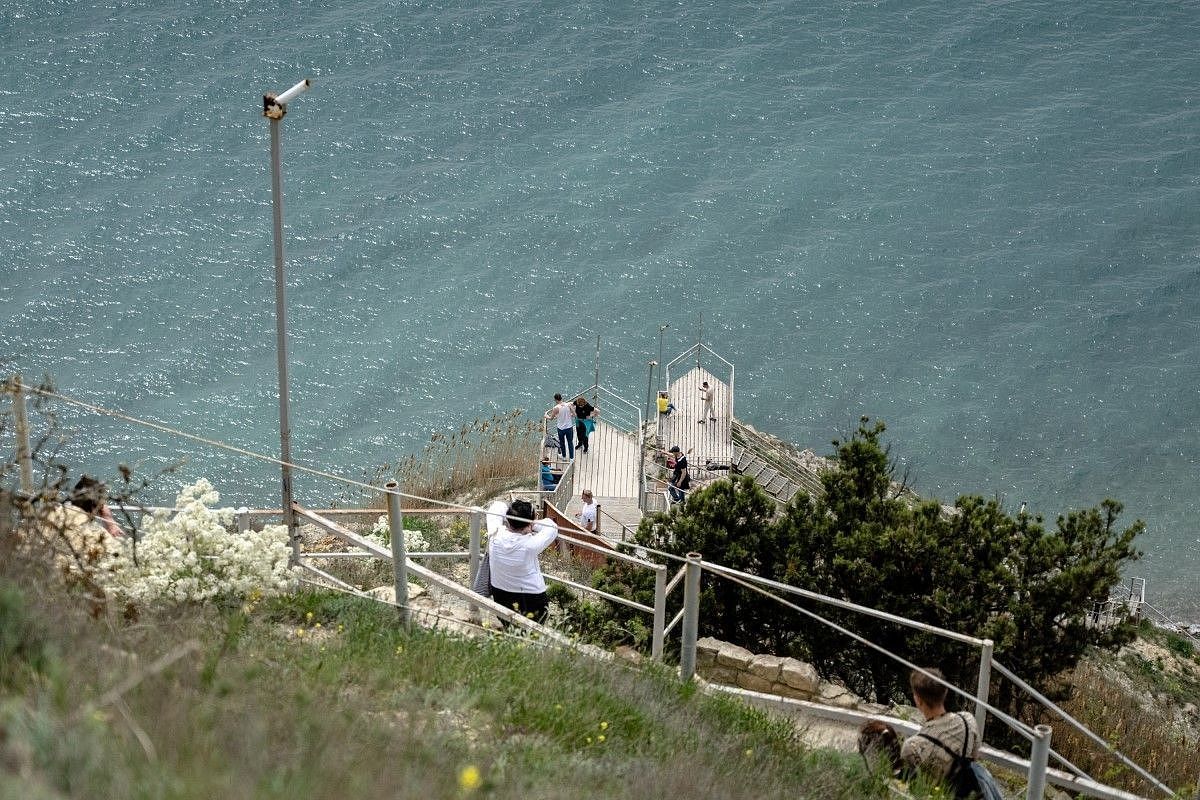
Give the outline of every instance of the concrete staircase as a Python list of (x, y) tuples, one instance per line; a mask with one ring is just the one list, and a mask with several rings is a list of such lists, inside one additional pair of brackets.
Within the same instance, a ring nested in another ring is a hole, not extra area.
[(781, 504), (787, 504), (800, 490), (817, 497), (824, 492), (820, 477), (822, 472), (832, 466), (832, 462), (808, 450), (800, 450), (778, 438), (758, 431), (746, 424), (735, 420), (732, 425), (733, 453), (731, 468), (732, 473), (750, 476), (768, 494)]

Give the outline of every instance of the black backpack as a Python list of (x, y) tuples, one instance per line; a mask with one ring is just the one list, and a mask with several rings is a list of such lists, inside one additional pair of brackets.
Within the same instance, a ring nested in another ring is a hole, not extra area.
[(957, 716), (961, 717), (964, 728), (962, 753), (956, 753), (935, 737), (924, 733), (916, 735), (931, 741), (952, 757), (951, 767), (946, 777), (946, 783), (952, 789), (954, 798), (977, 798), (981, 800), (990, 800), (1002, 797), (991, 775), (984, 766), (967, 756), (970, 742), (970, 730), (964, 715), (961, 711)]

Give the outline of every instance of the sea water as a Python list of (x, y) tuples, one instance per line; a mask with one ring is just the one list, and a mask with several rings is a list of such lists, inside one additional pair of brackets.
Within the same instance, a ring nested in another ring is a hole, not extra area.
[[(1184, 617), (1200, 615), (1197, 456), (1200, 313), (1200, 94), (1200, 13), (1195, 2), (568, 2), (553, 1), (272, 3), (194, 0), (165, 3), (8, 0), (0, 14), (0, 360), (32, 379), (49, 373), (65, 394), (237, 446), (276, 455), (278, 418), (268, 130), (260, 96), (312, 78), (282, 124), (293, 455), (297, 461), (351, 478), (421, 447), (431, 434), (516, 406), (540, 413), (554, 393), (591, 385), (597, 335), (601, 382), (640, 404), (661, 328), (668, 359), (699, 339), (736, 366), (736, 416), (823, 453), (864, 414), (886, 420), (893, 448), (921, 492), (948, 501), (966, 491), (998, 496), (1048, 517), (1114, 496), (1148, 526), (1139, 565), (1157, 602)], [(109, 474), (118, 459), (148, 471), (185, 457), (179, 478), (210, 477), (233, 504), (277, 503), (275, 467), (60, 404), (72, 463)], [(341, 493), (329, 480), (300, 476), (296, 491), (312, 504)]]

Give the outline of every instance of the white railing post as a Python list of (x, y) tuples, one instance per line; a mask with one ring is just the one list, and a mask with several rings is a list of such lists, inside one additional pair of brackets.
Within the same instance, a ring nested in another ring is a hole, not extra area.
[(663, 565), (658, 565), (655, 570), (655, 588), (652, 645), (651, 655), (653, 659), (661, 661), (663, 656), (666, 606), (666, 599), (667, 567)]
[(1043, 800), (1046, 786), (1046, 773), (1050, 749), (1051, 727), (1044, 724), (1039, 724), (1034, 729), (1034, 737), (1032, 743), (1026, 800)]
[(389, 526), (393, 564), (395, 595), (395, 602), (399, 610), (402, 623), (408, 625), (410, 621), (410, 614), (408, 606), (407, 560), (405, 546), (403, 520), (397, 481), (390, 481), (386, 483)]
[[(473, 588), (482, 561), (481, 546), (481, 532), (483, 516), (482, 510), (474, 510), (470, 517), (468, 557), (469, 571), (469, 586)], [(480, 606), (472, 603), (470, 607), (470, 618), (473, 623), (479, 623), (481, 611)]]
[(980, 742), (984, 741), (984, 733), (986, 717), (986, 709), (985, 705), (988, 701), (990, 690), (990, 674), (994, 643), (992, 639), (984, 639), (981, 648), (976, 697), (978, 701), (975, 708), (975, 717)]
[(471, 583), (475, 580), (481, 560), (481, 523), (484, 512), (477, 510), (472, 512), (469, 521), (469, 544), (468, 548), (469, 576)]
[(686, 556), (686, 572), (684, 584), (684, 604), (682, 624), (682, 635), (680, 668), (681, 680), (691, 681), (695, 673), (701, 569), (701, 553), (689, 552)]
[(16, 451), (19, 468), (21, 491), (27, 496), (32, 496), (34, 490), (32, 466), (32, 457), (23, 385), (20, 374), (14, 374), (11, 380), (12, 402), (16, 440)]
[(243, 506), (236, 509), (235, 514), (237, 530), (239, 534), (244, 534), (248, 532), (251, 526), (250, 520), (249, 507)]

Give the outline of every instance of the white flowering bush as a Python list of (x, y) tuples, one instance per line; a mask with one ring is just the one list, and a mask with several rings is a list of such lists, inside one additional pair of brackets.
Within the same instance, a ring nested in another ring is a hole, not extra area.
[(227, 529), (233, 521), (233, 508), (215, 509), (220, 495), (206, 479), (180, 490), (175, 511), (159, 510), (144, 524), (137, 545), (137, 564), (133, 556), (134, 543), (128, 536), (116, 540), (118, 547), (106, 558), (98, 575), (106, 591), (138, 603), (200, 602), (221, 598), (240, 598), (251, 594), (266, 595), (283, 593), (291, 588), (297, 576), (289, 561), (291, 552), (285, 525), (266, 526), (262, 532), (229, 533)]
[[(422, 552), (428, 549), (428, 541), (420, 530), (404, 529), (405, 552)], [(387, 515), (381, 515), (370, 530), (370, 536), (384, 545), (390, 546), (390, 527)]]

